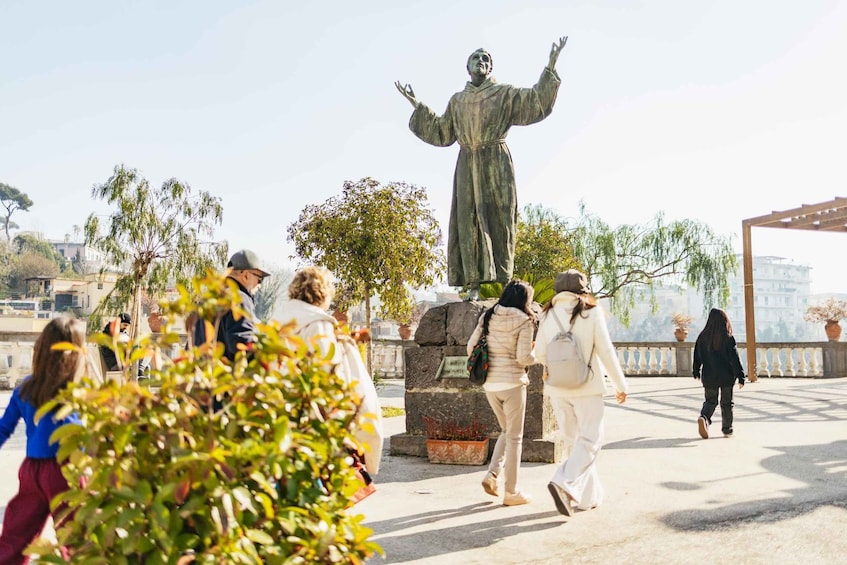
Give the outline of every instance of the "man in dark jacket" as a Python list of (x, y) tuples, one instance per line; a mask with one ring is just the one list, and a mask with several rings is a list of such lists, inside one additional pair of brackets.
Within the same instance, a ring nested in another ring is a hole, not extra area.
[[(227, 277), (235, 281), (239, 288), (241, 307), (246, 314), (236, 320), (231, 310), (220, 319), (217, 334), (217, 341), (224, 344), (224, 356), (231, 361), (234, 359), (240, 344), (248, 350), (255, 341), (255, 308), (253, 294), (264, 279), (271, 275), (261, 268), (258, 255), (251, 250), (240, 250), (233, 254), (227, 265), (228, 269)], [(194, 338), (194, 345), (198, 346), (206, 342), (205, 326), (202, 320), (198, 320), (195, 325), (193, 334)]]

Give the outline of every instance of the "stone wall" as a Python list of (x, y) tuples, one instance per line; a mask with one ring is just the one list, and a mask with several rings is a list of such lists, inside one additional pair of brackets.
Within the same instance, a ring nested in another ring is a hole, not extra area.
[[(413, 338), (417, 346), (405, 349), (405, 389), (406, 433), (391, 436), (390, 450), (391, 454), (426, 456), (424, 416), (455, 420), (462, 426), (476, 421), (483, 423), (493, 439), (499, 435), (499, 426), (481, 387), (470, 384), (467, 378), (436, 378), (439, 366), (445, 356), (467, 356), (466, 346), (480, 315), (492, 302), (456, 302), (429, 309), (421, 321)], [(541, 366), (535, 365), (529, 371), (530, 384), (528, 388), (522, 460), (529, 462), (554, 462), (562, 457), (561, 441), (551, 441), (556, 429), (554, 416), (548, 400), (543, 397)]]

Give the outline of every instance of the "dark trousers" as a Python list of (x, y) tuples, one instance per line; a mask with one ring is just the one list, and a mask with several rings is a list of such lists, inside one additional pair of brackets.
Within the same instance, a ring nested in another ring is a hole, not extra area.
[[(701, 410), (701, 416), (705, 417), (708, 423), (711, 424), (713, 414), (719, 403), (721, 409), (722, 431), (725, 435), (733, 432), (733, 394), (734, 382), (733, 384), (713, 388), (709, 387), (704, 387), (705, 395), (705, 401)], [(719, 400), (719, 391), (720, 393), (720, 403)]]
[(16, 565), (28, 563), (29, 559), (22, 554), (24, 548), (40, 535), (51, 512), (50, 501), (57, 495), (68, 490), (68, 483), (62, 474), (60, 466), (55, 459), (43, 459), (25, 458), (19, 470), (19, 491), (9, 502), (6, 508), (0, 536), (0, 565)]

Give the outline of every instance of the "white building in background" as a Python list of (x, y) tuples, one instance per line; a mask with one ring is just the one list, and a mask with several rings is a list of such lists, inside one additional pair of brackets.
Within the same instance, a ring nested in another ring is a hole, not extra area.
[[(753, 284), (756, 337), (758, 341), (803, 341), (820, 339), (813, 325), (802, 319), (810, 302), (811, 290), (811, 267), (795, 263), (787, 258), (774, 256), (753, 257)], [(739, 267), (739, 272), (729, 279), (730, 295), (730, 302), (726, 309), (732, 323), (737, 340), (743, 342), (746, 338), (746, 321), (744, 299), (743, 270)], [(739, 266), (743, 258), (739, 255)]]
[(85, 274), (98, 272), (103, 265), (104, 259), (103, 254), (99, 251), (82, 243), (78, 243), (61, 240), (49, 240), (50, 244), (68, 261), (72, 261), (77, 257), (81, 264), (85, 266)]
[(57, 314), (69, 310), (78, 310), (85, 315), (90, 314), (111, 291), (115, 286), (118, 277), (116, 273), (94, 273), (85, 275), (83, 280), (54, 277), (35, 277), (26, 280), (37, 285), (36, 295), (46, 297), (53, 311)]
[[(818, 341), (826, 339), (823, 329), (803, 320), (808, 304), (825, 299), (831, 295), (822, 296), (817, 301), (811, 297), (811, 267), (798, 264), (788, 259), (774, 256), (753, 257), (754, 309), (758, 341)], [(676, 286), (656, 288), (657, 312), (653, 314), (646, 300), (637, 304), (631, 313), (631, 324), (626, 329), (616, 320), (610, 320), (609, 327), (614, 341), (669, 341), (673, 339), (673, 329), (670, 323), (670, 316), (675, 312), (687, 313), (694, 318), (688, 339), (693, 341), (704, 326), (708, 313), (705, 309), (704, 300), (701, 292)], [(743, 273), (739, 254), (739, 271), (728, 279), (730, 298), (726, 310), (732, 324), (735, 337), (739, 341), (746, 341)], [(610, 305), (603, 305), (608, 310)]]

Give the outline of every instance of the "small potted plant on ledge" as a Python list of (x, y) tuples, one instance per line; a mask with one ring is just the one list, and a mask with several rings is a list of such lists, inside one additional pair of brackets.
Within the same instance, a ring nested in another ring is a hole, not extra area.
[(694, 318), (687, 314), (677, 312), (672, 314), (671, 321), (675, 329), (674, 334), (676, 340), (680, 342), (685, 341), (688, 335), (690, 327)]
[(485, 425), (476, 420), (464, 426), (454, 419), (441, 419), (428, 416), (422, 416), (426, 429), (426, 441), (429, 463), (457, 464), (462, 465), (483, 465), (488, 457), (489, 439)]
[(807, 309), (804, 320), (812, 322), (824, 323), (827, 337), (830, 341), (838, 341), (841, 335), (842, 329), (839, 321), (847, 317), (847, 301), (834, 299), (834, 297), (830, 297), (820, 304), (810, 305)]

